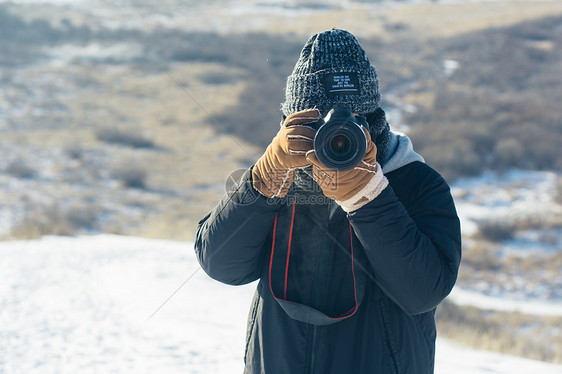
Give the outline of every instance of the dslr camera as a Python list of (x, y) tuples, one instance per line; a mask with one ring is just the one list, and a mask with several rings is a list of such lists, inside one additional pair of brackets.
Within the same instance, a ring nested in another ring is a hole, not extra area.
[(318, 160), (325, 166), (330, 169), (338, 171), (343, 171), (352, 169), (362, 161), (365, 155), (367, 148), (367, 138), (361, 126), (363, 126), (369, 130), (369, 126), (365, 117), (358, 115), (354, 115), (348, 107), (342, 106), (336, 106), (328, 113), (323, 122), (317, 130), (314, 140), (314, 147)]

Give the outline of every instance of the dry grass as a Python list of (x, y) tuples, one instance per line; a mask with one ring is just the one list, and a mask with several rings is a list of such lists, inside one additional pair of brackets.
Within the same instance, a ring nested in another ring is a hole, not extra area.
[(556, 184), (555, 200), (560, 204), (562, 205), (562, 177), (559, 177)]
[(25, 215), (12, 230), (9, 235), (7, 235), (2, 239), (10, 239), (23, 240), (36, 239), (46, 235), (61, 235), (66, 236), (73, 235), (80, 230), (93, 230), (97, 229), (97, 216), (100, 210), (98, 206), (76, 205), (64, 208), (55, 203), (47, 206), (30, 206), (26, 208)]
[(562, 326), (562, 317), (541, 317), (516, 313), (485, 311), (472, 307), (459, 307), (446, 301), (437, 310), (438, 335), (460, 342), (473, 348), (491, 350), (504, 353), (558, 364), (562, 364), (562, 335), (560, 335), (560, 326)]
[(562, 2), (549, 1), (543, 2), (529, 1), (505, 0), (503, 1), (479, 2), (470, 2), (455, 4), (445, 4), (435, 3), (398, 7), (387, 14), (387, 21), (395, 23), (399, 22), (407, 24), (416, 35), (423, 35), (427, 37), (448, 37), (492, 27), (503, 27), (512, 25), (526, 20), (530, 20), (562, 13)]
[[(293, 12), (288, 16), (269, 11), (259, 15), (244, 15), (243, 20), (237, 12), (231, 15), (225, 12), (220, 13), (220, 22), (222, 27), (232, 33), (254, 31), (262, 31), (274, 34), (296, 33), (307, 36), (322, 30), (338, 27), (345, 28), (358, 35), (388, 38), (401, 29), (419, 37), (427, 37), (450, 36), (486, 28), (508, 26), (526, 20), (562, 13), (562, 3), (555, 1), (500, 0), (496, 1), (469, 2), (454, 4), (443, 4), (439, 2), (418, 4), (397, 3), (372, 7), (369, 12), (359, 4), (344, 10), (337, 6), (330, 9), (322, 9), (311, 12)], [(217, 9), (230, 5), (231, 2), (212, 1), (190, 4), (191, 7), (197, 7), (198, 12), (180, 14), (184, 19), (182, 23), (177, 23), (175, 27), (191, 30), (195, 27), (201, 31), (212, 31), (216, 24)], [(53, 6), (38, 4), (31, 5), (17, 5), (17, 9), (24, 9), (22, 16), (27, 21), (44, 18), (47, 13), (53, 24), (60, 24), (65, 17), (71, 19), (75, 24), (92, 26), (91, 17), (70, 7), (63, 12), (53, 12)], [(176, 2), (156, 3), (144, 2), (145, 10), (152, 5), (155, 11), (166, 13), (178, 12)], [(309, 3), (322, 5), (321, 0)], [(16, 8), (16, 6), (8, 4), (8, 8)]]
[(530, 20), (562, 13), (562, 3), (557, 1), (546, 1), (542, 2), (532, 1), (505, 0), (488, 2), (470, 2), (454, 4), (429, 3), (417, 4), (398, 4), (373, 8), (370, 12), (363, 9), (336, 10), (313, 14), (293, 15), (289, 21), (285, 18), (273, 17), (265, 18), (263, 30), (274, 34), (296, 32), (303, 35), (308, 35), (334, 27), (344, 28), (357, 35), (365, 37), (392, 38), (398, 32), (408, 33), (419, 38), (448, 37), (492, 27), (500, 27), (509, 26), (525, 20)]
[[(217, 124), (211, 125), (209, 121), (213, 114), (236, 103), (236, 97), (245, 86), (237, 80), (209, 84), (207, 75), (219, 70), (237, 76), (240, 72), (225, 66), (197, 63), (185, 63), (172, 66), (168, 72), (157, 70), (151, 74), (142, 74), (130, 67), (118, 67), (97, 71), (87, 67), (73, 66), (66, 70), (65, 78), (78, 77), (96, 89), (81, 92), (66, 103), (69, 110), (58, 119), (69, 125), (56, 129), (45, 129), (40, 125), (22, 135), (16, 132), (7, 134), (3, 139), (24, 146), (66, 149), (67, 156), (87, 168), (91, 167), (83, 160), (85, 152), (103, 149), (109, 162), (96, 172), (109, 176), (122, 184), (125, 189), (131, 187), (145, 189), (148, 193), (159, 194), (157, 199), (150, 198), (142, 203), (147, 212), (142, 219), (131, 219), (122, 226), (116, 227), (112, 223), (102, 230), (158, 238), (193, 240), (198, 219), (214, 206), (224, 191), (223, 184), (230, 172), (249, 165), (262, 151), (238, 137), (216, 131)], [(14, 228), (11, 237), (32, 238), (47, 234), (71, 234), (74, 226), (66, 225), (60, 211), (49, 228), (39, 218), (40, 214), (32, 214)], [(100, 133), (110, 128), (124, 141), (116, 142), (100, 137)], [(127, 142), (132, 139), (141, 139), (154, 147), (137, 148)], [(55, 119), (43, 117), (42, 121), (47, 123)], [(59, 165), (59, 169), (64, 170), (67, 166)], [(72, 183), (80, 183), (79, 178)]]
[[(223, 131), (215, 119), (228, 111), (248, 109), (238, 107), (238, 98), (247, 88), (247, 70), (229, 63), (201, 62), (170, 62), (157, 54), (140, 68), (134, 64), (73, 64), (63, 67), (52, 65), (26, 71), (28, 82), (40, 82), (45, 75), (60, 76), (60, 82), (52, 89), (53, 93), (69, 91), (73, 94), (60, 101), (66, 110), (38, 118), (30, 113), (24, 114), (14, 122), (37, 124), (27, 132), (3, 132), (2, 140), (9, 143), (49, 149), (62, 149), (83, 168), (98, 168), (82, 175), (65, 177), (68, 182), (79, 183), (111, 177), (111, 171), (121, 168), (124, 163), (133, 165), (144, 173), (142, 184), (146, 196), (139, 198), (147, 212), (141, 218), (136, 217), (122, 227), (111, 223), (101, 229), (151, 237), (192, 239), (197, 220), (212, 208), (223, 192), (222, 186), (227, 175), (233, 170), (250, 165), (264, 150), (239, 137)], [(294, 13), (290, 18), (269, 14), (258, 20), (240, 21), (239, 17), (222, 14), (222, 22), (233, 33), (255, 30), (304, 41), (310, 34), (333, 27), (343, 27), (362, 37), (388, 40), (413, 36), (420, 38), (444, 37), (492, 26), (501, 26), (562, 12), (562, 4), (558, 2), (503, 1), (451, 5), (433, 4), (381, 6), (371, 13), (358, 8), (323, 11), (319, 13)], [(156, 145), (155, 149), (139, 149), (106, 144), (95, 137), (98, 132), (107, 128), (138, 136)], [(32, 7), (9, 5), (10, 9), (25, 9), (24, 20), (40, 19), (56, 9), (48, 6)], [(427, 92), (416, 92), (406, 98), (409, 103), (429, 107), (434, 104), (435, 96)], [(103, 149), (103, 164), (88, 163), (83, 154)], [(74, 9), (72, 19), (96, 29), (89, 20)], [(69, 168), (61, 164), (54, 169), (64, 173)], [(121, 200), (131, 194), (124, 185)], [(54, 24), (59, 24), (62, 14), (52, 18)], [(206, 10), (213, 5), (201, 3), (200, 8)], [(407, 63), (400, 72), (407, 75)], [(164, 71), (158, 63), (163, 63), (169, 71)], [(404, 62), (397, 57), (394, 66)], [(30, 229), (30, 237), (36, 236), (34, 229)], [(213, 13), (201, 12), (200, 18)], [(270, 89), (281, 92), (283, 87)], [(114, 194), (106, 191), (99, 196)], [(113, 181), (120, 179), (114, 173)], [(21, 228), (18, 235), (25, 236)], [(47, 128), (44, 124), (55, 124)]]

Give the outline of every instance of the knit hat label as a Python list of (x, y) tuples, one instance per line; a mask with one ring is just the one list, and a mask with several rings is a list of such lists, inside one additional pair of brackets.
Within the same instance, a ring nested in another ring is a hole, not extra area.
[(327, 96), (340, 95), (359, 95), (360, 91), (359, 78), (357, 72), (339, 72), (337, 73), (330, 73), (325, 75), (324, 80), (325, 91)]

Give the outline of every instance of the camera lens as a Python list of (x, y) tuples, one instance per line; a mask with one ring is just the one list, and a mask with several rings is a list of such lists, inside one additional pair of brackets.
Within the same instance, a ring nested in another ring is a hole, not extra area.
[(334, 136), (330, 142), (330, 151), (334, 157), (343, 160), (347, 158), (349, 153), (352, 149), (352, 142), (350, 138), (345, 134), (338, 133)]
[(325, 124), (318, 129), (314, 141), (314, 148), (319, 161), (329, 169), (342, 171), (352, 169), (360, 163), (365, 154), (367, 146), (367, 139), (361, 127), (362, 125), (348, 108), (342, 107), (335, 107), (328, 115), (325, 120)]

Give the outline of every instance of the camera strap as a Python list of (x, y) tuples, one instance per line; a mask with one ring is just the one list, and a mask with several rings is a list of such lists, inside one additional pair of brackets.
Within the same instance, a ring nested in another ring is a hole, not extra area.
[(296, 204), (294, 201), (292, 205), (291, 222), (289, 230), (288, 246), (284, 261), (281, 265), (281, 270), (278, 266), (275, 271), (283, 270), (282, 268), (284, 264), (283, 291), (282, 295), (276, 294), (272, 285), (272, 270), (274, 266), (275, 245), (277, 230), (277, 214), (274, 221), (272, 244), (270, 256), (269, 271), (269, 284), (270, 290), (273, 296), (288, 316), (298, 321), (310, 324), (319, 325), (328, 325), (336, 323), (353, 316), (357, 311), (364, 295), (365, 281), (365, 276), (361, 273), (356, 275), (354, 261), (355, 259), (353, 249), (353, 230), (349, 222), (351, 275), (353, 279), (353, 296), (354, 302), (349, 310), (339, 315), (329, 315), (311, 306), (296, 302), (288, 299), (287, 288), (290, 260), (291, 248), (295, 215)]

